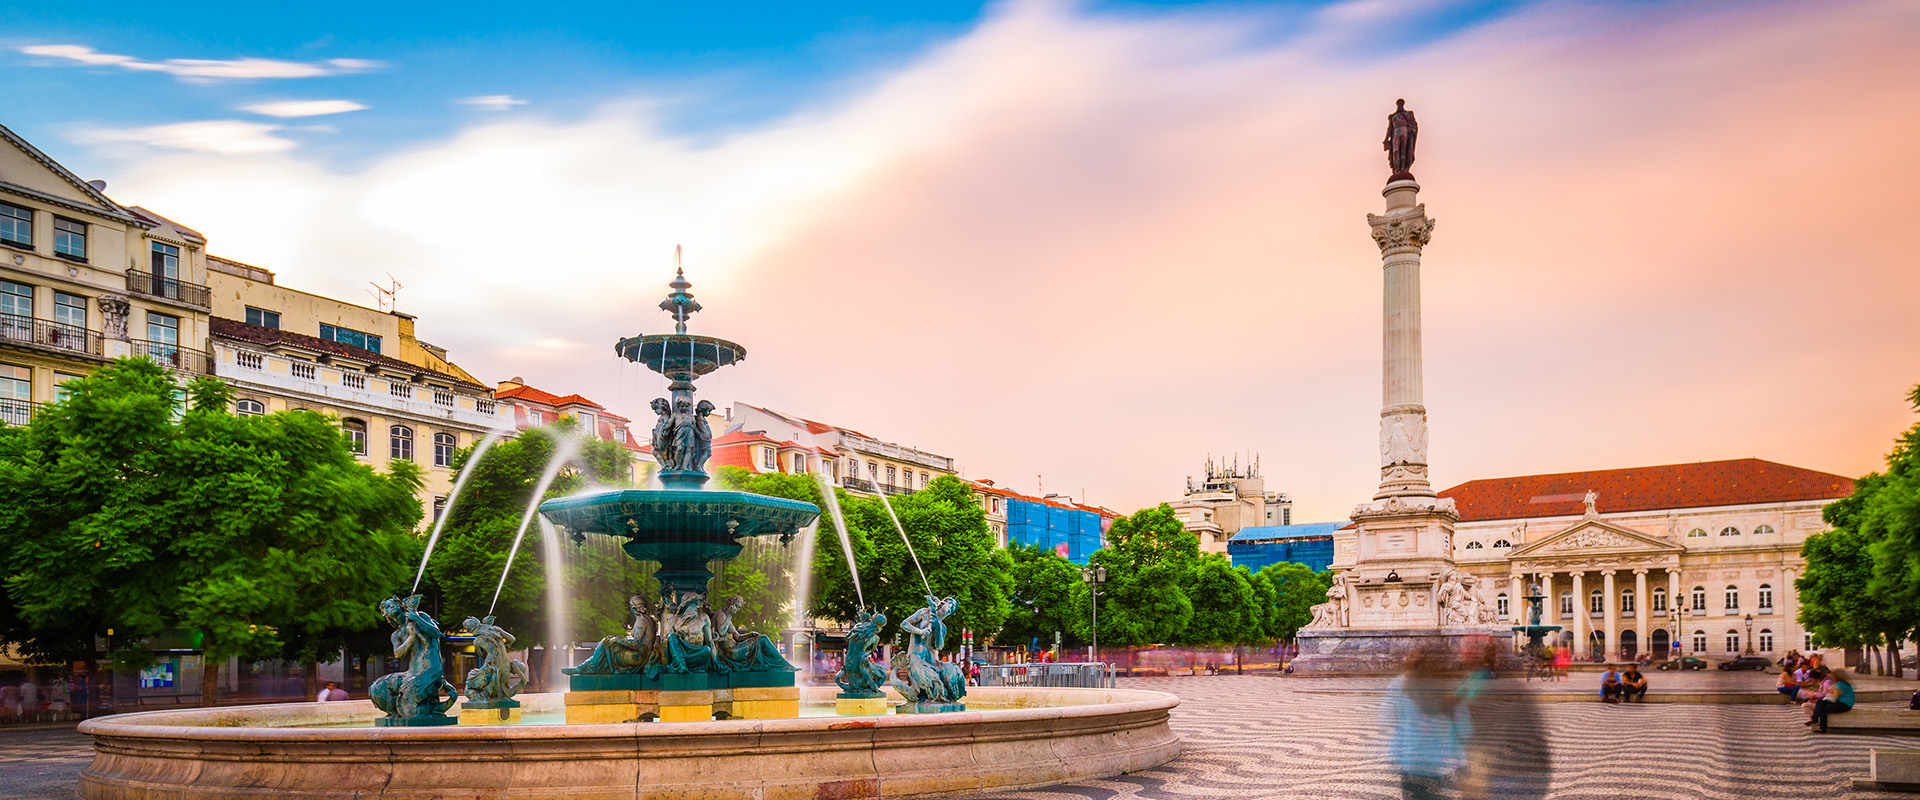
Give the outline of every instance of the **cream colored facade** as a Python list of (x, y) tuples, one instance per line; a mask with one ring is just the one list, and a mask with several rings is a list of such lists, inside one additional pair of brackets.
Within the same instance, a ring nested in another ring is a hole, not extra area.
[[(725, 432), (761, 435), (819, 453), (818, 466), (806, 465), (800, 471), (823, 471), (834, 484), (851, 492), (903, 494), (926, 488), (934, 477), (958, 474), (953, 458), (881, 440), (853, 431), (737, 402), (728, 409)], [(766, 450), (753, 451), (751, 468), (760, 471), (793, 471), (785, 464), (778, 463), (779, 447), (762, 444), (762, 448), (773, 447), (775, 462), (771, 468), (763, 468)]]
[[(1798, 551), (1807, 536), (1827, 530), (1820, 512), (1829, 499), (1511, 520), (1462, 521), (1455, 529), (1452, 552), (1458, 569), (1476, 575), (1503, 622), (1514, 622), (1526, 612), (1521, 598), (1537, 583), (1546, 597), (1544, 625), (1563, 625), (1562, 641), (1585, 643), (1578, 652), (1601, 650), (1616, 658), (1649, 649), (1660, 655), (1675, 638), (1687, 654), (1719, 661), (1739, 655), (1749, 647), (1748, 615), (1752, 616), (1751, 645), (1756, 654), (1776, 659), (1789, 650), (1810, 651), (1810, 642), (1798, 622), (1793, 585), (1806, 566)], [(1352, 545), (1337, 536), (1337, 548)]]
[[(451, 463), (453, 449), (472, 446), (496, 427), (510, 424), (488, 390), (446, 359), (444, 350), (415, 339), (415, 319), (404, 314), (376, 310), (277, 285), (270, 271), (213, 257), (208, 271), (214, 298), (212, 347), (215, 373), (234, 388), (237, 412), (246, 413), (304, 409), (335, 416), (345, 431), (360, 442), (362, 458), (382, 471), (397, 459), (411, 460), (422, 467), (424, 524), (432, 524), (450, 492), (455, 478)], [(382, 353), (318, 338), (322, 324), (378, 336)], [(274, 314), (275, 328), (246, 322), (248, 309)]]
[(137, 207), (119, 205), (4, 127), (0, 127), (0, 424), (25, 424), (36, 408), (60, 397), (59, 383), (86, 374), (115, 357), (146, 354), (177, 371), (183, 381), (208, 372), (206, 350), (209, 304), (206, 288), (205, 240), (198, 234)]
[(1217, 465), (1209, 458), (1201, 481), (1188, 477), (1186, 493), (1181, 499), (1170, 504), (1186, 529), (1196, 534), (1203, 552), (1226, 553), (1229, 538), (1244, 528), (1291, 524), (1291, 502), (1288, 494), (1266, 490), (1256, 457), (1254, 463), (1243, 470), (1238, 463)]

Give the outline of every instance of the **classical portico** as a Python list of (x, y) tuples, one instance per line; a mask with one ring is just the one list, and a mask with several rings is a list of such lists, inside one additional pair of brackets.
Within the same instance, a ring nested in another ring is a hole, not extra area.
[[(1509, 597), (1520, 597), (1522, 583), (1536, 583), (1548, 598), (1546, 619), (1549, 624), (1562, 624), (1580, 652), (1591, 652), (1595, 632), (1600, 634), (1599, 650), (1611, 656), (1627, 657), (1650, 648), (1663, 652), (1672, 638), (1666, 618), (1681, 581), (1682, 546), (1589, 516), (1563, 531), (1514, 550), (1510, 556)], [(1657, 595), (1649, 593), (1649, 582), (1666, 585)], [(1655, 629), (1663, 633), (1656, 642)]]

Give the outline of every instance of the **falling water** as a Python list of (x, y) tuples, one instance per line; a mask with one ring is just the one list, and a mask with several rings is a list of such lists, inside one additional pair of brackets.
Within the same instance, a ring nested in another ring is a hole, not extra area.
[(885, 491), (878, 491), (877, 494), (881, 500), (889, 516), (907, 547), (922, 580), (928, 596), (933, 596), (930, 584), (913, 548), (911, 542), (897, 516), (891, 506)]
[(468, 479), (485, 454), (502, 435), (507, 431), (507, 427), (498, 427), (491, 430), (482, 440), (469, 457), (459, 473), (438, 520), (434, 523), (425, 551), (419, 565), (412, 591), (417, 592), (426, 567), (444, 527), (451, 518), (455, 503)]
[(864, 598), (851, 544), (842, 513), (834, 489), (829, 483), (824, 473), (815, 473), (822, 490), (833, 524), (837, 532), (861, 608), (865, 608)]
[[(561, 675), (558, 671), (562, 666), (572, 667), (574, 654), (570, 614), (573, 609), (566, 580), (560, 536), (554, 525), (544, 517), (539, 517), (538, 522), (541, 533), (544, 557), (546, 562), (547, 601), (551, 639), (555, 646), (563, 648), (566, 654), (564, 666), (559, 658), (551, 658), (548, 668), (554, 676)], [(561, 678), (555, 676), (553, 685), (560, 685)]]
[[(807, 632), (808, 611), (811, 599), (813, 561), (817, 544), (819, 523), (817, 519), (802, 530), (799, 535), (799, 545), (793, 565), (793, 606), (789, 629), (798, 632)], [(805, 660), (799, 666), (802, 685), (811, 680), (812, 662), (812, 643), (809, 637)], [(799, 642), (797, 638), (794, 643), (797, 656), (799, 648)]]
[(523, 539), (549, 487), (580, 447), (580, 440), (574, 436), (565, 436), (558, 443), (545, 471), (537, 484), (518, 528), (488, 613), (492, 614)]

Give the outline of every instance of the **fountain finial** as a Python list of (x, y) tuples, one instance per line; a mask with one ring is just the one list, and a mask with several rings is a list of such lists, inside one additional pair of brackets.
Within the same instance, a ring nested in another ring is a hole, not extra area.
[(701, 307), (687, 290), (693, 285), (684, 278), (684, 268), (680, 265), (681, 249), (676, 244), (676, 277), (669, 285), (671, 291), (660, 305), (661, 309), (671, 312), (676, 323), (676, 334), (687, 334), (687, 321), (692, 313), (700, 311)]

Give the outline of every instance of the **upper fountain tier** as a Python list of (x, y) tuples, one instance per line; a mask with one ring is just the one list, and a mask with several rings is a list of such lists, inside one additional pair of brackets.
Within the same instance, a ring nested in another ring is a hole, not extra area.
[(746, 355), (745, 348), (737, 343), (713, 337), (687, 334), (687, 321), (691, 314), (702, 309), (688, 290), (692, 284), (685, 279), (683, 270), (676, 270), (676, 278), (668, 285), (673, 290), (660, 305), (661, 309), (671, 312), (676, 323), (675, 332), (671, 334), (651, 334), (621, 339), (616, 344), (616, 352), (624, 358), (639, 363), (679, 384), (676, 388), (689, 388), (698, 377), (743, 360)]

